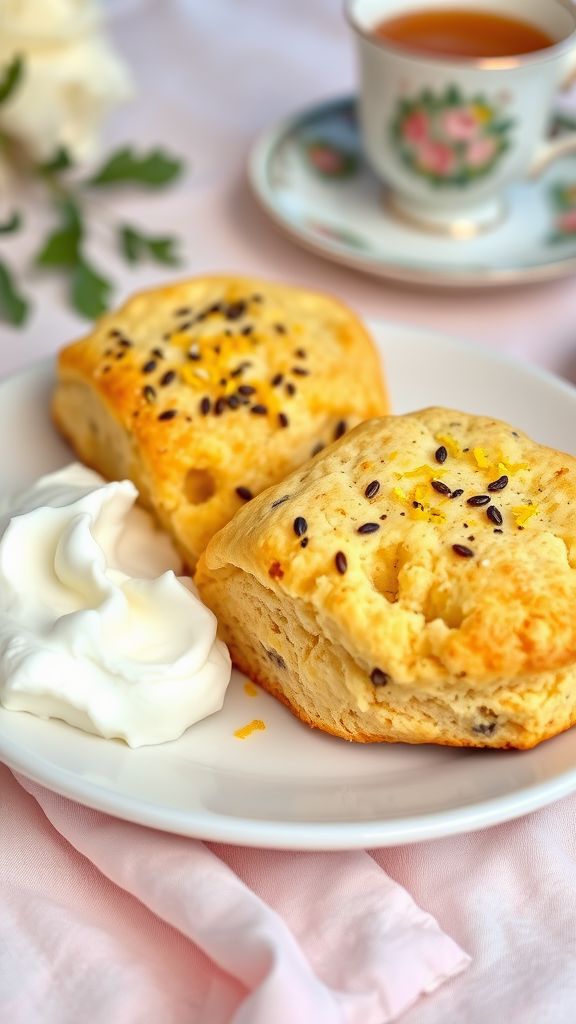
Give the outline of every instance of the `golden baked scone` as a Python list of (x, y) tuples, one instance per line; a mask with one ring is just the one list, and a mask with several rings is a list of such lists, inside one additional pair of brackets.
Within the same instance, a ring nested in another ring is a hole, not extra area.
[(576, 458), (538, 445), (503, 422), (443, 409), (429, 409), (409, 415), (381, 418), (362, 424), (315, 459), (251, 502), (212, 540), (199, 563), (196, 579), (202, 598), (216, 614), (235, 663), (312, 726), (351, 740), (528, 748), (576, 723)]
[(132, 478), (143, 502), (172, 536), (190, 569), (212, 535), (251, 497), (278, 480), (356, 423), (389, 410), (378, 355), (365, 328), (352, 312), (335, 299), (298, 288), (255, 280), (217, 276), (187, 280), (136, 295), (118, 310), (104, 316), (89, 335), (64, 349), (59, 358), (57, 385), (53, 403), (54, 420), (83, 461), (109, 478)]

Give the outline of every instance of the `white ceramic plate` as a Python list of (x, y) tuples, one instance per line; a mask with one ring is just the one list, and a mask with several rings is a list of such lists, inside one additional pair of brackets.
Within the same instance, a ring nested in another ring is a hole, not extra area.
[[(0, 710), (0, 758), (14, 769), (66, 796), (119, 817), (177, 833), (246, 845), (302, 849), (338, 849), (401, 844), (475, 829), (519, 816), (576, 790), (576, 728), (530, 752), (465, 751), (447, 748), (351, 744), (308, 729), (263, 691), (253, 698), (244, 691), (244, 678), (235, 675), (222, 712), (191, 728), (178, 742), (131, 751), (119, 742), (98, 739), (55, 721), (42, 721), (25, 714)], [(396, 411), (405, 411), (434, 403), (504, 417), (550, 445), (573, 450), (576, 390), (547, 374), (437, 335), (388, 324), (371, 325), (382, 348)], [(0, 383), (0, 489), (5, 492), (69, 461), (70, 453), (50, 426), (48, 409), (53, 369), (48, 363)], [(233, 732), (255, 718), (264, 720), (268, 728), (240, 741)]]

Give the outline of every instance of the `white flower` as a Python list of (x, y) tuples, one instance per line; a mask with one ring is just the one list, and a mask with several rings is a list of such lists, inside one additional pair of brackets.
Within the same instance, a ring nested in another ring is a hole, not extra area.
[(83, 161), (95, 153), (102, 122), (108, 110), (131, 94), (131, 78), (125, 65), (112, 49), (101, 29), (99, 11), (94, 0), (0, 0), (0, 71), (18, 54), (24, 60), (24, 74), (18, 86), (5, 104), (0, 107), (0, 131), (18, 141), (36, 158), (45, 159), (53, 155), (59, 146), (65, 146), (75, 161)]

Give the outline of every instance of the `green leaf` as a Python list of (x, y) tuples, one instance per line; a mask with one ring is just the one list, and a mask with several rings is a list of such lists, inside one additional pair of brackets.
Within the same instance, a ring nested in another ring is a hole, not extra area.
[(80, 211), (74, 201), (69, 198), (62, 201), (59, 205), (62, 225), (49, 235), (36, 257), (36, 263), (42, 266), (74, 266), (80, 258), (80, 246), (83, 234), (83, 229)]
[(177, 242), (175, 238), (167, 236), (167, 237), (148, 238), (148, 247), (151, 257), (158, 263), (172, 266), (176, 266), (180, 264), (180, 259), (175, 249)]
[(89, 319), (95, 319), (105, 312), (108, 306), (112, 286), (111, 282), (99, 274), (85, 259), (80, 258), (73, 271), (71, 281), (71, 299), (74, 309), (82, 315)]
[(8, 219), (9, 220), (0, 223), (0, 235), (11, 234), (16, 233), (22, 225), (23, 221), (22, 215), (18, 211), (14, 211)]
[(122, 183), (135, 183), (152, 187), (160, 187), (173, 181), (183, 170), (183, 161), (171, 156), (158, 148), (140, 156), (135, 153), (131, 147), (124, 147), (111, 156), (87, 183), (93, 186), (100, 187)]
[(19, 84), (23, 75), (24, 65), (23, 60), (21, 56), (15, 56), (11, 62), (9, 63), (0, 77), (0, 104), (5, 103), (13, 93)]
[(128, 225), (125, 225), (118, 228), (118, 240), (121, 253), (128, 263), (133, 264), (139, 262), (142, 256), (142, 236)]
[(135, 228), (129, 225), (124, 225), (119, 228), (118, 239), (120, 250), (127, 262), (135, 264), (147, 258), (159, 263), (172, 266), (178, 265), (180, 261), (175, 248), (178, 240), (169, 236), (146, 236)]
[(61, 229), (53, 232), (48, 238), (36, 258), (36, 262), (42, 266), (72, 266), (78, 261), (79, 253), (79, 235), (71, 229)]
[(26, 298), (19, 291), (15, 281), (8, 267), (0, 261), (0, 320), (14, 326), (21, 326), (26, 320), (29, 310), (29, 304)]
[(562, 212), (570, 210), (574, 206), (574, 202), (570, 198), (569, 192), (570, 186), (564, 184), (558, 183), (550, 189), (550, 197), (553, 204), (558, 211)]
[(63, 146), (59, 146), (53, 155), (50, 159), (38, 165), (38, 169), (41, 173), (49, 175), (62, 172), (73, 167), (73, 161), (67, 149)]
[(69, 195), (59, 201), (58, 206), (62, 216), (63, 224), (72, 230), (76, 230), (83, 235), (83, 224), (82, 211), (74, 199)]
[(513, 119), (507, 119), (509, 120), (494, 121), (489, 126), (489, 134), (505, 135), (513, 128), (515, 123)]

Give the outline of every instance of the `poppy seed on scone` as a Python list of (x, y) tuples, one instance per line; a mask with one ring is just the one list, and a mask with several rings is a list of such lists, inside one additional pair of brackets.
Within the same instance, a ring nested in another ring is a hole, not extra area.
[[(397, 742), (526, 749), (576, 723), (576, 549), (572, 511), (576, 501), (576, 458), (541, 446), (498, 420), (438, 408), (401, 416), (376, 418), (353, 428), (339, 442), (249, 504), (211, 540), (197, 567), (196, 580), (202, 598), (215, 614), (237, 665), (311, 726), (355, 742)], [(429, 486), (438, 476), (438, 445), (446, 446), (445, 480), (450, 496)], [(287, 666), (280, 674), (258, 653), (260, 641), (278, 652)], [(370, 500), (374, 518), (360, 517), (375, 468), (380, 489)], [(302, 556), (293, 549), (303, 527), (301, 539), (313, 538)], [(292, 494), (291, 506), (272, 507)], [(506, 477), (493, 492), (487, 486)]]
[[(137, 295), (95, 324), (87, 336), (60, 353), (54, 408), (55, 420), (82, 459), (109, 478), (130, 476), (140, 491), (142, 499), (171, 537), (191, 570), (211, 536), (239, 511), (238, 485), (258, 494), (304, 463), (321, 436), (328, 440), (332, 422), (343, 415), (351, 426), (388, 410), (378, 353), (361, 321), (337, 300), (298, 288), (228, 276), (183, 280)], [(306, 553), (312, 557), (312, 540)]]

